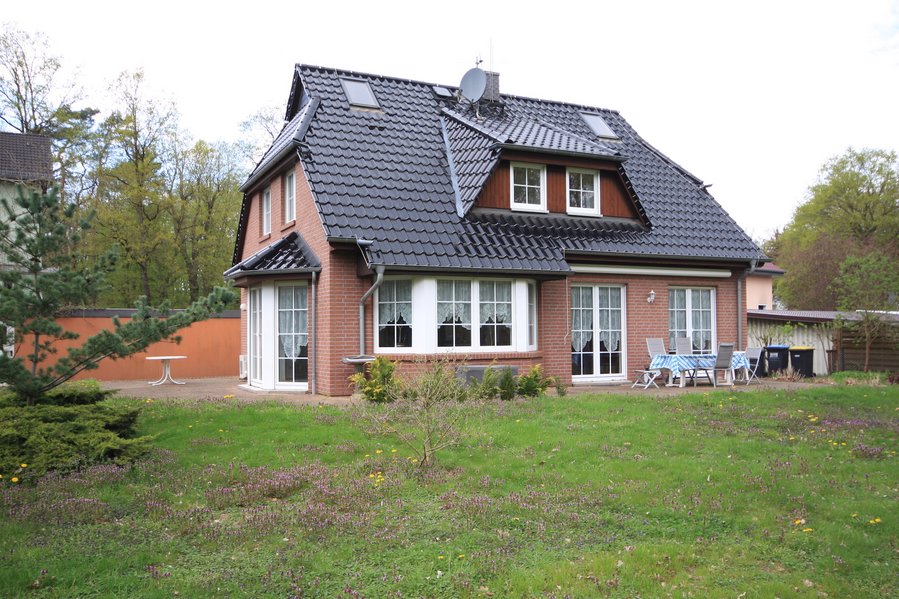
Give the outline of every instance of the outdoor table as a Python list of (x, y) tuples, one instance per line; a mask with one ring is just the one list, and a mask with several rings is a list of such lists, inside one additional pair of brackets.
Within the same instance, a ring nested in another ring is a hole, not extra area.
[[(713, 368), (717, 358), (716, 354), (657, 354), (651, 359), (650, 370), (657, 370), (664, 369), (669, 371), (669, 386), (673, 386), (674, 377), (680, 377), (679, 387), (685, 387), (686, 377), (682, 376), (682, 372), (694, 370), (698, 368)], [(731, 362), (731, 379), (738, 368), (748, 372), (749, 363), (744, 352), (734, 352)]]
[(163, 372), (161, 378), (156, 381), (150, 382), (147, 384), (154, 385), (161, 385), (168, 381), (174, 384), (184, 384), (186, 383), (174, 380), (171, 375), (171, 368), (170, 364), (171, 360), (184, 359), (188, 357), (183, 355), (176, 356), (154, 356), (145, 358), (148, 360), (162, 360)]

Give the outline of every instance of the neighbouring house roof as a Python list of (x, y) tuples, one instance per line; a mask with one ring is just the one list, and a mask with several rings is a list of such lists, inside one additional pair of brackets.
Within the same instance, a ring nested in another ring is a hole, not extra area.
[[(840, 318), (846, 321), (858, 320), (861, 316), (856, 312), (824, 311), (780, 310), (747, 310), (748, 319), (768, 320), (786, 322), (793, 322), (816, 323), (831, 322)], [(899, 313), (895, 312), (884, 312), (883, 314), (886, 320), (899, 322)]]
[(16, 182), (42, 182), (52, 180), (53, 170), (50, 138), (38, 135), (9, 132), (0, 132), (0, 180)]
[(785, 275), (785, 271), (783, 270), (772, 262), (768, 262), (760, 266), (754, 271), (753, 270), (752, 275), (765, 276), (770, 276), (772, 277)]
[[(297, 65), (284, 130), (242, 187), (248, 193), (293, 151), (300, 156), (326, 236), (332, 240), (368, 240), (364, 251), (368, 264), (400, 269), (473, 269), (556, 273), (571, 271), (565, 257), (576, 254), (596, 259), (611, 256), (747, 263), (767, 257), (711, 196), (699, 180), (643, 140), (616, 111), (502, 94), (501, 105), (485, 105), (477, 109), (435, 92), (434, 84), (306, 65)], [(498, 164), (502, 150), (596, 158), (614, 162), (641, 218), (633, 219), (526, 213), (475, 208), (474, 200)], [(351, 108), (343, 91), (341, 76), (367, 81), (375, 95), (380, 109)], [(600, 114), (619, 139), (601, 139), (594, 134), (580, 113)], [(234, 261), (239, 261), (250, 196), (246, 196)]]
[(228, 269), (223, 275), (227, 278), (235, 278), (241, 276), (283, 273), (301, 273), (317, 271), (321, 270), (319, 259), (313, 251), (295, 231), (261, 249), (253, 255)]

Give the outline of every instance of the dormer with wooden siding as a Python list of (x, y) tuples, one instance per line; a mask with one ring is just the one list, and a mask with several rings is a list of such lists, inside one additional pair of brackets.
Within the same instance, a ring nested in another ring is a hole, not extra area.
[[(512, 204), (511, 165), (516, 164), (532, 164), (545, 170), (546, 209), (542, 212), (578, 215), (589, 217), (612, 217), (640, 220), (639, 215), (620, 175), (618, 162), (584, 159), (571, 157), (507, 151), (503, 153), (501, 160), (475, 200), (474, 207), (515, 210)], [(569, 210), (569, 193), (567, 177), (569, 170), (576, 172), (596, 172), (599, 176), (598, 194), (599, 198), (599, 210), (592, 214), (588, 210)]]

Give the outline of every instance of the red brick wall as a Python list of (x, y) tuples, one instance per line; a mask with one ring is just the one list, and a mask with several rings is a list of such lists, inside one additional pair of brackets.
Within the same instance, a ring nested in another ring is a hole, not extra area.
[[(268, 182), (253, 191), (242, 257), (246, 257), (292, 231), (298, 231), (318, 256), (322, 266), (317, 288), (317, 348), (310, 348), (310, 356), (315, 355), (316, 392), (327, 395), (345, 395), (353, 390), (347, 379), (356, 367), (341, 363), (341, 358), (359, 354), (358, 307), (360, 298), (375, 280), (371, 275), (359, 276), (359, 253), (354, 247), (334, 249), (326, 240), (305, 175), (299, 163), (295, 163), (297, 190), (297, 221), (290, 223), (282, 223), (282, 170)], [(503, 364), (518, 365), (522, 371), (538, 363), (542, 364), (547, 375), (557, 376), (568, 385), (571, 381), (570, 330), (570, 285), (575, 284), (612, 284), (626, 286), (626, 334), (628, 370), (645, 367), (647, 360), (645, 338), (650, 337), (668, 338), (668, 290), (670, 286), (692, 286), (716, 288), (717, 334), (719, 342), (737, 342), (739, 347), (745, 346), (745, 295), (738, 304), (736, 278), (718, 279), (642, 276), (578, 275), (567, 279), (540, 282), (538, 296), (538, 351), (525, 353), (475, 354), (468, 356), (468, 363), (485, 365), (495, 361)], [(261, 192), (267, 185), (271, 185), (272, 205), (272, 235), (259, 238), (259, 205)], [(366, 353), (373, 353), (373, 300), (366, 301)], [(406, 355), (388, 356), (400, 362), (400, 371), (410, 373), (423, 367), (420, 359)], [(242, 311), (241, 349), (246, 353), (246, 312)], [(737, 318), (744, 318), (744, 340), (737, 340)], [(655, 303), (649, 305), (645, 299), (650, 290), (656, 291)]]

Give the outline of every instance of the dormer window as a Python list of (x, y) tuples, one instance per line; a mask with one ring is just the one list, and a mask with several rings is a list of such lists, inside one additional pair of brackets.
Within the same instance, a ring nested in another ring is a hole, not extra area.
[(581, 112), (580, 115), (596, 136), (609, 139), (618, 139), (618, 137), (612, 130), (600, 114)]
[(599, 185), (600, 177), (598, 171), (571, 168), (567, 168), (566, 177), (567, 212), (571, 214), (595, 216), (600, 216)]
[(511, 165), (511, 209), (516, 210), (542, 212), (547, 212), (546, 193), (546, 166), (527, 163), (513, 163)]
[(341, 83), (348, 101), (351, 107), (376, 108), (380, 108), (373, 91), (368, 81), (356, 79), (340, 78)]

